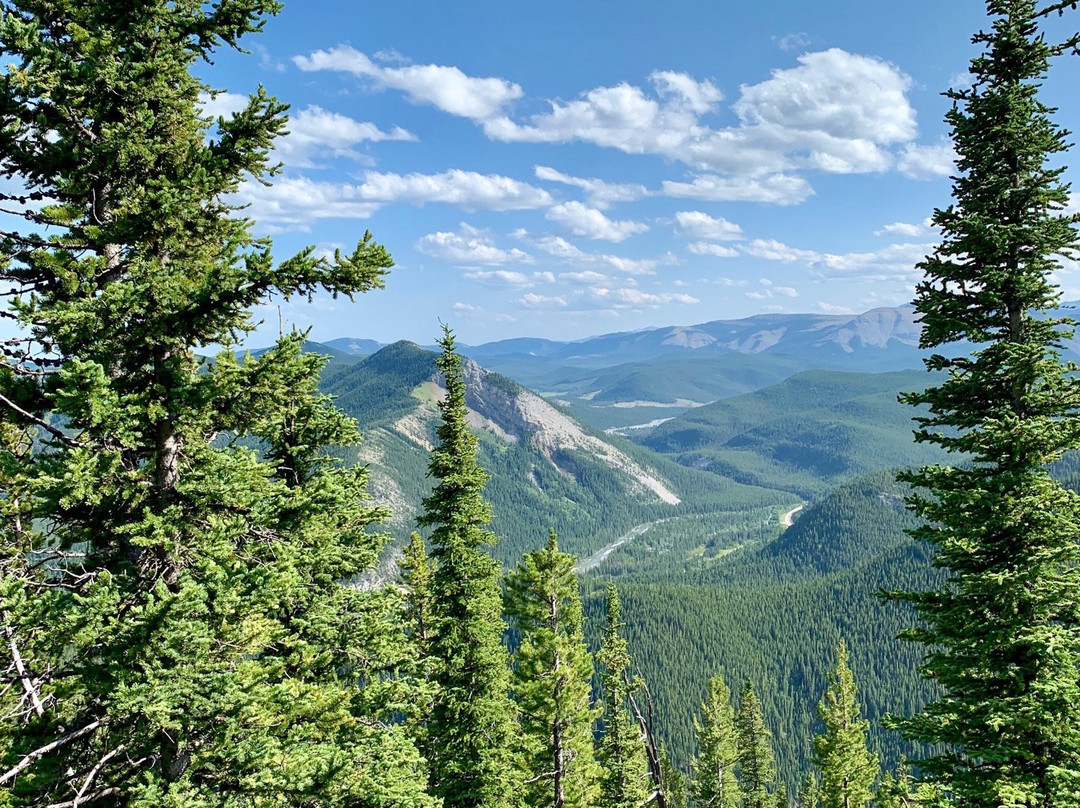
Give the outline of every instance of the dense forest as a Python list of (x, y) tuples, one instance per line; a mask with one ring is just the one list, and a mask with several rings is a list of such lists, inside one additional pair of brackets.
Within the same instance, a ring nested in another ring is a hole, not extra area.
[[(591, 427), (576, 419), (591, 406), (562, 407), (464, 357), (447, 326), (434, 353), (400, 342), (366, 356), (322, 350), (294, 329), (265, 351), (244, 350), (256, 307), (276, 298), (378, 293), (394, 261), (369, 232), (351, 249), (277, 257), (231, 198), (244, 181), (272, 181), (274, 141), (287, 129), (287, 107), (260, 88), (236, 114), (210, 118), (202, 105), (217, 92), (197, 75), (222, 49), (238, 49), (281, 9), (273, 0), (129, 3), (0, 1), (0, 173), (22, 185), (1, 192), (0, 264), (7, 318), (21, 333), (0, 345), (0, 607), (5, 663), (0, 698), (0, 807), (143, 807), (716, 808), (1058, 808), (1080, 804), (1080, 378), (1059, 352), (1075, 323), (1059, 316), (1054, 273), (1080, 246), (1058, 157), (1068, 146), (1038, 90), (1055, 57), (1080, 51), (1080, 35), (1056, 42), (1041, 26), (1076, 3), (990, 0), (969, 89), (951, 90), (950, 129), (958, 158), (952, 204), (933, 213), (941, 244), (921, 264), (915, 303), (928, 372), (848, 373), (776, 356), (755, 370), (734, 359), (723, 382), (698, 379), (701, 365), (677, 363), (670, 398), (718, 397), (629, 438), (602, 430), (635, 426), (602, 411)], [(647, 395), (658, 379), (647, 361), (608, 385), (620, 395)]]

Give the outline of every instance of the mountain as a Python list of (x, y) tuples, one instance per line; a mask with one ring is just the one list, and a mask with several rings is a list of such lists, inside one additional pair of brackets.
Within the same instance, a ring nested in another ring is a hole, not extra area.
[[(728, 514), (730, 520), (773, 518), (793, 505), (796, 499), (789, 493), (737, 483), (716, 475), (685, 467), (623, 439), (599, 433), (576, 420), (569, 413), (513, 381), (467, 360), (464, 365), (470, 423), (480, 438), (480, 460), (491, 476), (486, 493), (496, 513), (492, 528), (503, 538), (492, 552), (507, 562), (543, 543), (550, 528), (559, 531), (561, 546), (582, 556), (592, 555), (638, 524), (667, 520), (677, 522), (714, 512)], [(393, 509), (392, 534), (404, 540), (432, 483), (425, 474), (439, 419), (437, 404), (444, 394), (434, 364), (437, 355), (406, 341), (392, 344), (350, 366), (329, 366), (322, 389), (336, 398), (339, 407), (358, 420), (365, 437), (361, 447), (345, 451), (345, 460), (367, 464), (372, 469), (372, 495)]]
[(647, 360), (661, 356), (686, 352), (707, 353), (778, 354), (812, 360), (817, 366), (839, 364), (850, 368), (886, 370), (921, 366), (918, 341), (920, 331), (913, 306), (877, 308), (858, 315), (793, 314), (764, 314), (736, 320), (718, 320), (690, 326), (675, 326), (603, 335), (569, 343), (535, 339), (516, 339), (463, 348), (464, 353), (491, 366), (525, 358), (585, 367), (597, 367)]
[(690, 410), (635, 438), (646, 447), (692, 467), (705, 469), (749, 484), (786, 489), (806, 497), (817, 495), (848, 479), (884, 468), (920, 465), (948, 460), (946, 454), (933, 445), (913, 443), (913, 408), (896, 401), (901, 392), (923, 389), (932, 377), (921, 371), (862, 373), (816, 370), (802, 372), (769, 387)]
[(344, 337), (331, 340), (324, 344), (337, 351), (356, 356), (365, 356), (373, 354), (379, 351), (384, 345), (371, 339), (353, 338)]

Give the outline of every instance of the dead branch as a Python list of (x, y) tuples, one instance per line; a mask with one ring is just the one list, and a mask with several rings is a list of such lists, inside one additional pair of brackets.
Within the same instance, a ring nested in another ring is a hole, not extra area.
[(81, 728), (65, 735), (50, 743), (26, 754), (19, 763), (0, 776), (0, 786), (13, 778), (36, 760), (53, 751), (73, 741), (92, 733), (102, 726), (103, 722), (99, 719)]

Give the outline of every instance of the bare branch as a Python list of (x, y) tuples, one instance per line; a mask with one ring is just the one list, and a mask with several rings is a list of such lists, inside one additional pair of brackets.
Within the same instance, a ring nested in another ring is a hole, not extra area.
[(49, 804), (42, 808), (76, 808), (80, 805), (120, 794), (123, 791), (118, 787), (110, 787), (101, 790), (90, 795), (83, 799), (77, 798), (69, 801)]
[[(24, 663), (16, 642), (14, 629), (9, 624), (4, 626), (4, 633), (9, 640), (16, 671), (22, 682), (27, 695), (31, 700), (35, 713), (41, 718), (44, 714), (44, 705), (37, 691), (35, 681), (27, 675)], [(8, 615), (4, 614), (4, 620), (9, 620)]]
[(79, 442), (71, 438), (63, 432), (42, 419), (35, 416), (26, 411), (4, 396), (0, 393), (0, 405), (4, 405), (25, 419), (45, 430), (62, 442), (69, 446), (74, 447), (80, 446)]
[(92, 733), (102, 726), (103, 722), (99, 719), (87, 725), (33, 751), (26, 754), (19, 763), (0, 776), (0, 785), (6, 783), (29, 766), (36, 760), (53, 751), (73, 741)]
[(83, 798), (90, 786), (107, 762), (125, 749), (125, 746), (122, 744), (107, 753), (94, 765), (84, 781), (82, 786), (73, 801), (73, 808), (77, 808), (80, 802), (84, 802)]

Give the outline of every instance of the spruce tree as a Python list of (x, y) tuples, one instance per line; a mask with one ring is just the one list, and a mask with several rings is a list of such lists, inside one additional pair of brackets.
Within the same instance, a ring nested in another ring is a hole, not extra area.
[(818, 707), (818, 713), (825, 726), (825, 732), (814, 739), (814, 760), (822, 775), (820, 795), (823, 808), (861, 808), (869, 803), (872, 797), (872, 788), (879, 772), (879, 764), (876, 756), (869, 751), (866, 743), (870, 722), (862, 719), (853, 675), (848, 663), (849, 659), (846, 644), (842, 638), (838, 646), (835, 668), (830, 672), (828, 687)]
[(600, 713), (591, 706), (593, 664), (584, 639), (584, 617), (573, 555), (559, 552), (556, 534), (552, 530), (546, 547), (529, 553), (506, 579), (506, 612), (522, 636), (513, 660), (512, 689), (521, 719), (521, 745), (524, 753), (525, 803), (532, 808), (584, 808), (595, 803), (600, 777), (594, 751), (593, 726)]
[[(348, 296), (381, 286), (391, 257), (367, 236), (353, 253), (326, 260), (307, 250), (280, 263), (227, 200), (245, 178), (266, 179), (271, 142), (286, 127), (285, 108), (259, 88), (236, 116), (211, 122), (201, 111), (200, 98), (212, 90), (191, 72), (260, 27), (279, 6), (270, 0), (108, 3), (97, 0), (0, 2), (0, 173), (26, 188), (2, 194), (2, 208), (21, 215), (21, 229), (0, 232), (0, 270), (11, 320), (27, 338), (3, 342), (0, 370), (0, 481), (4, 520), (0, 528), (0, 612), (17, 684), (0, 694), (0, 801), (7, 805), (233, 806), (427, 804), (420, 755), (392, 719), (401, 645), (395, 592), (364, 593), (341, 584), (375, 562), (385, 538), (366, 530), (383, 512), (366, 502), (364, 470), (336, 467), (322, 447), (356, 442), (356, 427), (316, 391), (323, 359), (301, 353), (302, 335), (287, 336), (261, 358), (236, 359), (233, 346), (252, 327), (249, 310), (270, 298), (326, 292)], [(214, 346), (226, 347), (214, 361), (199, 358)]]
[(430, 456), (429, 475), (439, 481), (424, 503), (419, 525), (429, 528), (434, 568), (431, 580), (431, 658), (435, 660), (433, 704), (424, 745), (433, 780), (433, 790), (447, 808), (494, 808), (516, 805), (520, 779), (514, 765), (515, 709), (509, 696), (510, 674), (508, 655), (501, 642), (504, 629), (498, 564), (482, 548), (497, 541), (494, 534), (485, 529), (492, 512), (482, 493), (487, 477), (477, 461), (478, 440), (468, 429), (465, 380), (452, 332), (445, 327), (437, 366), (444, 376), (446, 396), (439, 404), (441, 415), (437, 445)]
[(602, 668), (601, 677), (604, 705), (604, 733), (600, 743), (599, 758), (604, 768), (599, 803), (602, 808), (639, 808), (648, 797), (651, 780), (641, 728), (628, 711), (627, 699), (632, 687), (629, 671), (631, 660), (625, 639), (621, 635), (621, 606), (615, 584), (609, 582), (606, 599), (606, 617), (599, 657)]
[(701, 708), (701, 718), (694, 721), (699, 750), (698, 755), (693, 762), (693, 776), (691, 791), (695, 805), (713, 808), (738, 808), (742, 799), (742, 793), (736, 775), (736, 767), (739, 761), (738, 733), (736, 728), (734, 708), (731, 703), (731, 693), (722, 676), (718, 674), (709, 681), (707, 697)]
[(821, 797), (820, 784), (815, 773), (811, 771), (805, 777), (801, 785), (797, 794), (796, 801), (798, 808), (819, 808), (821, 801)]
[(739, 779), (744, 795), (743, 808), (773, 808), (775, 800), (774, 792), (777, 775), (774, 753), (772, 747), (771, 734), (765, 724), (761, 704), (750, 681), (746, 681), (742, 690), (740, 706), (736, 719), (739, 753)]
[(926, 645), (924, 673), (942, 689), (942, 695), (917, 716), (898, 722), (908, 737), (942, 749), (918, 768), (968, 808), (1016, 806), (1046, 808), (1080, 804), (1080, 499), (1053, 480), (1046, 465), (1080, 444), (1080, 382), (1060, 359), (1059, 347), (1074, 325), (1052, 313), (1061, 296), (1052, 279), (1062, 256), (1078, 250), (1077, 217), (1062, 214), (1069, 197), (1060, 162), (1067, 142), (1038, 93), (1053, 57), (1077, 46), (1080, 38), (1054, 45), (1040, 31), (1041, 17), (1077, 4), (1055, 1), (1040, 9), (1033, 0), (989, 0), (990, 28), (973, 39), (983, 51), (971, 61), (972, 88), (948, 92), (955, 104), (947, 116), (958, 158), (952, 205), (933, 213), (942, 242), (924, 262), (915, 304), (923, 324), (921, 347), (949, 349), (926, 360), (928, 369), (948, 373), (945, 381), (905, 400), (928, 408), (915, 437), (965, 455), (958, 467), (933, 466), (903, 477), (921, 489), (910, 504), (929, 523), (914, 535), (933, 544), (936, 565), (948, 573), (940, 590), (907, 595), (923, 624), (908, 636)]

